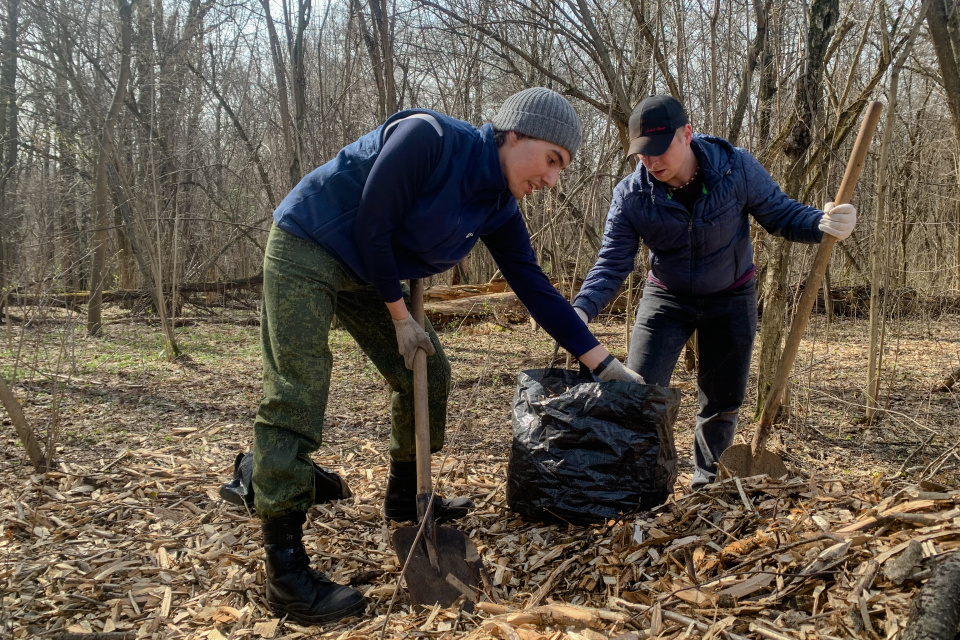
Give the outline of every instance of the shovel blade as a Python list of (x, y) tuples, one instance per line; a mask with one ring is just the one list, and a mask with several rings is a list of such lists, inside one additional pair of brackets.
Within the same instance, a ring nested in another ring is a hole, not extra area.
[(418, 604), (432, 606), (439, 603), (443, 607), (450, 607), (461, 595), (466, 597), (465, 609), (471, 612), (479, 594), (479, 586), (483, 569), (481, 557), (472, 541), (460, 531), (449, 527), (436, 527), (436, 547), (439, 564), (439, 571), (432, 566), (428, 554), (425, 535), (414, 545), (418, 530), (416, 526), (400, 527), (393, 533), (393, 544), (402, 566), (413, 548), (413, 554), (406, 569), (405, 580), (412, 600)]
[(720, 479), (736, 477), (742, 478), (760, 475), (766, 475), (772, 478), (779, 478), (790, 473), (780, 457), (765, 449), (760, 451), (760, 455), (755, 458), (752, 453), (750, 444), (741, 444), (728, 447), (721, 456), (718, 465)]

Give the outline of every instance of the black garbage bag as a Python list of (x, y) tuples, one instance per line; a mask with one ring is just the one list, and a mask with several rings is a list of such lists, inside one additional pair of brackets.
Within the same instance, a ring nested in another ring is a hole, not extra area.
[(513, 404), (513, 441), (507, 476), (507, 500), (510, 508), (526, 518), (547, 522), (585, 525), (652, 508), (663, 503), (672, 491), (676, 476), (677, 456), (673, 438), (673, 427), (679, 409), (680, 393), (677, 389), (624, 382), (599, 382), (585, 367), (579, 371), (552, 368), (520, 372)]
[[(219, 494), (224, 500), (238, 506), (245, 506), (252, 511), (254, 507), (254, 492), (252, 484), (253, 452), (249, 451), (245, 453), (238, 453), (234, 462), (234, 475), (232, 480), (220, 487)], [(344, 499), (351, 497), (352, 493), (344, 479), (338, 474), (313, 463), (315, 490), (314, 504), (321, 504), (327, 503), (333, 500)]]

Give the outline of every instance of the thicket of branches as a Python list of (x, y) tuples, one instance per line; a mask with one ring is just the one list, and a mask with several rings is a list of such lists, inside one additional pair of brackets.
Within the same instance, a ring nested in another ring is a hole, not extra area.
[[(295, 182), (399, 107), (429, 107), (479, 125), (491, 116), (504, 97), (526, 86), (548, 86), (569, 96), (584, 123), (585, 144), (557, 187), (522, 204), (544, 265), (557, 278), (584, 274), (596, 253), (612, 188), (631, 168), (622, 158), (631, 107), (651, 92), (671, 92), (687, 104), (696, 131), (728, 137), (757, 155), (791, 194), (820, 207), (836, 189), (865, 104), (871, 98), (889, 102), (892, 71), (899, 61), (899, 104), (880, 127), (891, 127), (886, 179), (877, 185), (877, 151), (871, 154), (855, 198), (863, 222), (834, 258), (833, 285), (867, 285), (874, 251), (882, 254), (886, 283), (938, 294), (958, 289), (957, 129), (955, 108), (960, 30), (953, 0), (742, 1), (696, 0), (552, 1), (433, 0), (306, 0), (215, 2), (209, 0), (5, 1), (0, 62), (0, 263), (3, 291), (92, 291), (88, 330), (99, 331), (98, 291), (145, 287), (167, 311), (175, 309), (177, 284), (249, 277), (258, 273), (272, 211)], [(761, 269), (786, 252), (785, 270), (774, 275), (783, 286), (799, 277), (788, 256), (804, 249), (757, 243)], [(466, 262), (463, 275), (473, 282), (491, 278), (496, 269), (481, 249)], [(888, 227), (878, 235), (875, 214), (879, 199), (885, 203)], [(911, 30), (926, 13), (911, 42)]]

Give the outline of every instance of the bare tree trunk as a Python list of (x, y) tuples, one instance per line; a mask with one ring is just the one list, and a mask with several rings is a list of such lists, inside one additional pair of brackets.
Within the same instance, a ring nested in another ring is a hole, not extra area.
[(392, 43), (383, 39), (389, 38), (390, 30), (386, 23), (388, 19), (385, 9), (380, 0), (369, 0), (371, 29), (367, 25), (367, 18), (363, 11), (360, 0), (350, 0), (371, 63), (378, 92), (378, 114), (381, 121), (396, 111), (396, 95), (395, 82), (393, 76), (393, 64)]
[(0, 134), (5, 139), (0, 147), (0, 312), (5, 311), (7, 291), (8, 251), (12, 223), (13, 193), (16, 178), (19, 136), (18, 131), (18, 105), (16, 91), (16, 83), (18, 64), (18, 30), (20, 23), (20, 0), (7, 0), (7, 19), (0, 49), (0, 117)]
[(77, 219), (78, 200), (69, 185), (79, 179), (78, 173), (75, 167), (75, 153), (72, 131), (68, 123), (68, 88), (66, 79), (62, 76), (58, 76), (56, 90), (56, 106), (55, 125), (58, 132), (56, 150), (61, 178), (58, 196), (62, 204), (59, 208), (60, 253), (62, 265), (62, 278), (63, 286), (66, 290), (75, 291), (85, 286), (82, 274), (82, 251), (80, 247), (80, 230)]
[(235, 111), (226, 100), (212, 80), (208, 80), (195, 66), (188, 64), (188, 68), (200, 78), (215, 97), (220, 106), (230, 119), (240, 139), (244, 144), (249, 153), (250, 157), (256, 168), (265, 194), (271, 207), (276, 207), (279, 203), (271, 184), (268, 173), (257, 147), (253, 144), (243, 124)]
[(770, 132), (773, 101), (776, 95), (777, 80), (775, 72), (773, 50), (773, 40), (768, 33), (764, 40), (759, 62), (760, 70), (760, 75), (758, 93), (759, 111), (758, 116), (759, 138), (766, 143), (770, 138)]
[(374, 30), (376, 37), (381, 65), (379, 72), (382, 78), (383, 95), (380, 100), (384, 107), (384, 119), (398, 110), (399, 106), (394, 73), (393, 19), (388, 9), (386, 0), (369, 0)]
[(289, 106), (286, 66), (284, 62), (282, 48), (271, 13), (269, 0), (260, 0), (264, 12), (270, 45), (271, 54), (276, 78), (278, 99), (281, 118), (282, 134), (288, 162), (288, 183), (284, 191), (291, 189), (301, 178), (299, 167), (297, 160), (296, 143), (294, 137), (294, 128)]
[(890, 264), (884, 264), (884, 247), (888, 241), (887, 227), (887, 206), (890, 196), (890, 187), (888, 177), (888, 164), (890, 144), (897, 117), (898, 87), (900, 72), (912, 48), (912, 44), (923, 22), (925, 14), (932, 0), (925, 0), (914, 23), (907, 40), (892, 67), (888, 95), (888, 103), (877, 173), (877, 191), (874, 227), (875, 244), (872, 257), (869, 329), (868, 366), (865, 394), (867, 403), (866, 418), (868, 422), (873, 422), (878, 408), (879, 388), (879, 355), (880, 325), (885, 316), (879, 295), (881, 276), (881, 271), (885, 272), (889, 270)]
[(305, 59), (305, 36), (311, 13), (311, 0), (298, 0), (297, 5), (296, 28), (292, 33), (290, 27), (293, 21), (292, 16), (286, 16), (287, 37), (290, 48), (290, 62), (291, 80), (290, 85), (294, 106), (294, 120), (291, 138), (293, 143), (290, 172), (292, 184), (297, 184), (303, 175), (303, 136), (307, 122), (306, 78)]
[[(932, 0), (926, 15), (927, 24), (939, 64), (946, 99), (951, 112), (956, 140), (960, 141), (960, 20), (955, 3), (948, 0)], [(960, 202), (956, 208), (957, 242), (957, 282), (960, 287)], [(960, 181), (956, 188), (960, 192)]]
[[(656, 66), (667, 85), (669, 93), (676, 98), (681, 99), (681, 90), (676, 79), (670, 69), (668, 60), (661, 46), (662, 41), (653, 30), (659, 28), (650, 22), (646, 9), (647, 3), (642, 0), (631, 0), (631, 6), (641, 34), (646, 43), (651, 50)], [(654, 6), (654, 12), (658, 14), (662, 7), (658, 1)]]
[(708, 132), (712, 135), (718, 135), (720, 132), (720, 119), (718, 113), (718, 87), (717, 68), (720, 63), (720, 57), (717, 52), (717, 35), (721, 0), (714, 0), (712, 11), (710, 17), (710, 85), (709, 89), (710, 95), (710, 120)]
[(121, 56), (119, 72), (110, 109), (103, 120), (96, 165), (92, 209), (94, 213), (94, 239), (93, 256), (90, 271), (90, 286), (91, 296), (88, 305), (87, 332), (91, 335), (100, 335), (102, 331), (102, 293), (106, 275), (106, 253), (107, 229), (111, 219), (109, 214), (110, 202), (108, 187), (108, 165), (114, 148), (113, 135), (124, 99), (131, 69), (132, 3), (125, 0), (117, 0), (121, 25)]
[[(140, 268), (146, 287), (150, 294), (159, 317), (166, 341), (165, 351), (169, 360), (173, 360), (181, 355), (172, 324), (169, 320), (163, 287), (162, 268), (158, 254), (151, 250), (150, 242), (145, 240), (141, 243), (137, 233), (137, 218), (144, 218), (135, 215), (128, 197), (129, 190), (111, 162), (108, 166), (108, 177), (118, 201), (118, 208), (124, 221), (133, 254)], [(157, 249), (160, 250), (160, 243), (158, 238)], [(156, 197), (152, 200), (157, 201)]]
[(738, 140), (749, 98), (753, 75), (761, 54), (767, 48), (767, 24), (772, 0), (754, 0), (753, 4), (756, 17), (756, 27), (757, 31), (754, 39), (750, 46), (744, 62), (740, 88), (738, 94), (735, 108), (727, 138), (732, 144), (736, 145)]
[[(794, 108), (797, 116), (783, 149), (784, 153), (792, 163), (784, 190), (789, 197), (797, 198), (806, 180), (807, 167), (806, 154), (813, 140), (813, 129), (819, 106), (823, 72), (826, 62), (825, 55), (834, 30), (839, 10), (839, 0), (814, 0), (809, 9), (809, 23), (804, 72), (798, 82), (794, 102)], [(763, 313), (760, 331), (760, 356), (758, 376), (758, 391), (757, 416), (762, 412), (768, 389), (775, 375), (781, 356), (786, 314), (787, 282), (790, 263), (790, 244), (779, 238), (770, 238), (770, 258), (765, 280)]]

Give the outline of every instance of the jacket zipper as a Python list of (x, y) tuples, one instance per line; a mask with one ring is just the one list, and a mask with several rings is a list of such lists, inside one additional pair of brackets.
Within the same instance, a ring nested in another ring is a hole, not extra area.
[[(675, 200), (667, 193), (664, 199), (668, 206), (681, 210), (687, 221), (688, 241), (691, 247), (690, 258), (688, 268), (688, 275), (692, 291), (693, 284), (693, 224), (693, 216), (688, 210)], [(652, 200), (656, 207), (655, 196)]]
[(696, 286), (695, 267), (695, 257), (696, 249), (693, 226), (694, 215), (698, 212), (702, 203), (702, 199), (698, 199), (694, 205), (694, 210), (692, 213), (688, 212), (689, 219), (688, 222), (688, 229), (690, 248), (690, 263), (688, 269), (690, 280), (690, 290), (693, 295), (697, 294)]
[(695, 287), (694, 266), (694, 254), (695, 248), (693, 226), (693, 214), (687, 211), (688, 219), (688, 239), (690, 246), (690, 263), (688, 269), (690, 276), (690, 289), (692, 293), (696, 294)]

